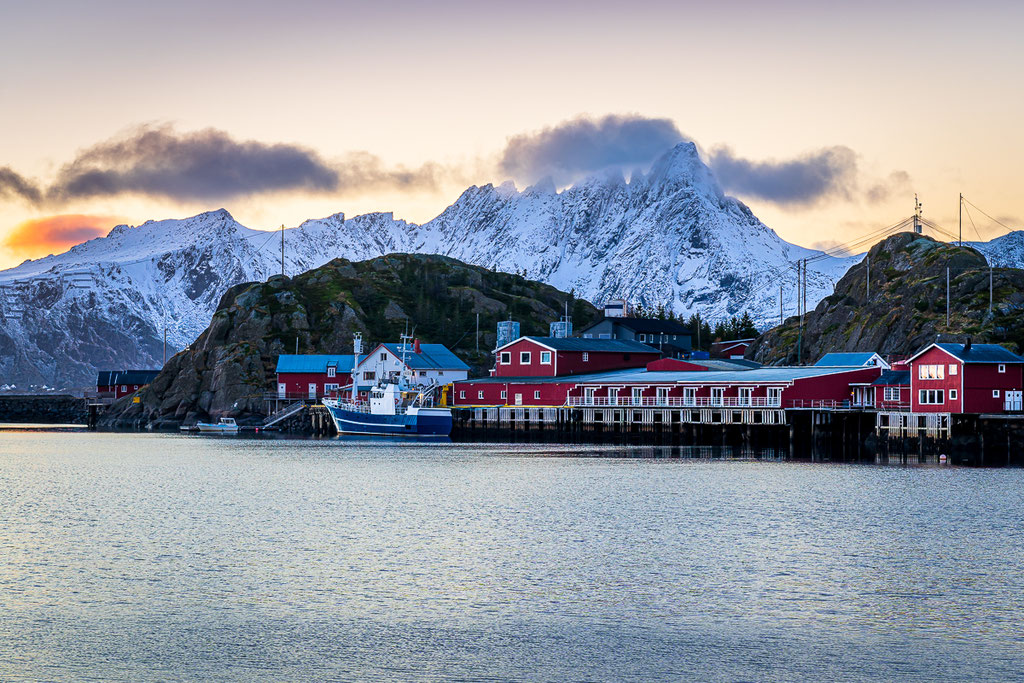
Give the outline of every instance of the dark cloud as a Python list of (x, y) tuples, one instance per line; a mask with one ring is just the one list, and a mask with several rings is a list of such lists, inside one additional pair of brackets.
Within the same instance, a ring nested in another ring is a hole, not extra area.
[(338, 189), (339, 174), (311, 150), (292, 145), (233, 140), (226, 132), (210, 129), (191, 133), (179, 134), (169, 127), (143, 127), (122, 138), (103, 142), (81, 152), (76, 159), (62, 168), (47, 194), (55, 201), (130, 193), (186, 200), (208, 201), (282, 190), (329, 191)]
[(837, 146), (816, 151), (789, 161), (765, 161), (757, 162), (737, 157), (728, 146), (716, 148), (710, 155), (709, 164), (724, 189), (745, 196), (758, 198), (781, 204), (810, 204), (827, 197), (852, 198), (857, 188), (858, 174), (856, 154), (846, 146)]
[(0, 167), (0, 198), (14, 197), (23, 199), (33, 203), (39, 203), (42, 198), (42, 193), (39, 187), (8, 167)]
[(685, 138), (672, 120), (657, 118), (647, 118), (637, 115), (609, 115), (598, 119), (582, 116), (534, 133), (518, 135), (509, 139), (499, 162), (499, 169), (508, 176), (524, 182), (530, 183), (549, 175), (560, 184), (606, 168), (640, 165), (648, 163)]
[(31, 183), (9, 168), (0, 168), (0, 197), (9, 196), (21, 197), (31, 202), (59, 205), (73, 200), (129, 194), (168, 198), (181, 201), (209, 202), (275, 192), (342, 193), (370, 189), (434, 189), (446, 170), (436, 164), (428, 164), (417, 169), (389, 168), (380, 159), (369, 153), (353, 153), (338, 161), (327, 161), (314, 151), (297, 145), (235, 140), (224, 131), (211, 129), (181, 134), (169, 126), (137, 128), (127, 135), (99, 143), (81, 152), (60, 170), (54, 182), (45, 190)]

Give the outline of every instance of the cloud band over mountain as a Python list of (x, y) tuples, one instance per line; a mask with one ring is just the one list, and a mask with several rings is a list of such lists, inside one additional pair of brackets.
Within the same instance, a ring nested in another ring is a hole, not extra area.
[[(61, 168), (50, 186), (36, 184), (8, 167), (0, 167), (0, 198), (21, 200), (34, 205), (63, 206), (78, 200), (130, 194), (189, 202), (218, 202), (242, 197), (283, 192), (339, 195), (376, 190), (437, 191), (444, 180), (467, 174), (434, 162), (415, 168), (391, 167), (370, 152), (353, 152), (338, 160), (327, 160), (316, 151), (299, 145), (236, 140), (224, 131), (213, 129), (182, 133), (169, 126), (141, 126), (121, 136), (90, 146)], [(627, 171), (645, 166), (673, 146), (688, 139), (671, 119), (630, 115), (580, 116), (543, 129), (510, 137), (494, 165), (496, 174), (528, 184), (549, 176), (561, 187), (589, 174), (613, 168)], [(904, 172), (895, 172), (884, 180), (864, 181), (855, 152), (846, 146), (833, 146), (781, 161), (754, 161), (737, 156), (729, 147), (717, 147), (705, 158), (725, 191), (786, 206), (810, 205), (829, 198), (881, 201), (909, 180)]]

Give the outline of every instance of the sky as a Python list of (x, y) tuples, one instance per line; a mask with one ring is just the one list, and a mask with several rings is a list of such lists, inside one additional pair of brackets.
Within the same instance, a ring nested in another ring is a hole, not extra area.
[[(875, 2), (650, 2), (330, 2), (323, 0), (146, 3), (124, 0), (0, 3), (0, 268), (64, 249), (121, 223), (180, 217), (223, 206), (249, 228), (270, 229), (340, 212), (393, 211), (397, 217), (421, 223), (440, 213), (469, 185), (514, 180), (520, 189), (547, 175), (563, 188), (587, 173), (609, 168), (640, 169), (677, 141), (693, 140), (724, 187), (785, 239), (808, 246), (838, 245), (912, 214), (914, 192), (920, 195), (926, 218), (956, 230), (959, 193), (1011, 228), (1024, 227), (1018, 160), (1024, 158), (1023, 2)], [(987, 240), (1006, 230), (975, 212), (976, 231)]]

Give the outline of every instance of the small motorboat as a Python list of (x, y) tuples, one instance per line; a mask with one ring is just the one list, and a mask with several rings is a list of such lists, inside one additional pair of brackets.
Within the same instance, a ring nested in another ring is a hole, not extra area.
[(216, 433), (233, 434), (238, 433), (239, 427), (233, 418), (221, 418), (218, 423), (211, 423), (197, 422), (196, 427), (200, 433)]

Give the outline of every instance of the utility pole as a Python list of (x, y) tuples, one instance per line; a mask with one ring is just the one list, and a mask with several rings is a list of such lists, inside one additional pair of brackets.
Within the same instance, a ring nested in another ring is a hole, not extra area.
[(950, 269), (948, 264), (946, 269), (947, 273), (946, 300), (946, 320), (947, 332), (950, 324)]
[(282, 223), (281, 228), (281, 271), (282, 277), (285, 277), (285, 235), (284, 233), (285, 227)]
[(958, 208), (959, 216), (959, 236), (958, 241), (960, 246), (962, 247), (962, 224), (963, 202), (963, 196), (960, 192), (959, 199), (959, 210)]
[(804, 314), (801, 296), (802, 285), (801, 272), (802, 267), (805, 267), (802, 259), (797, 266), (797, 279), (798, 283), (797, 292), (797, 301), (799, 314), (798, 323), (798, 365), (802, 364), (802, 344), (803, 322)]
[(780, 325), (784, 324), (784, 319), (783, 296), (783, 287), (780, 283), (779, 291), (780, 290), (779, 294), (780, 314)]
[(166, 314), (166, 310), (164, 310), (163, 315), (163, 363), (162, 367), (166, 365), (167, 334)]
[(479, 311), (476, 315), (476, 352), (479, 353)]
[(989, 264), (990, 268), (989, 306), (988, 311), (990, 316), (992, 314), (993, 304), (993, 268), (990, 260)]
[(869, 300), (870, 298), (870, 253), (868, 253), (866, 257), (866, 299)]

